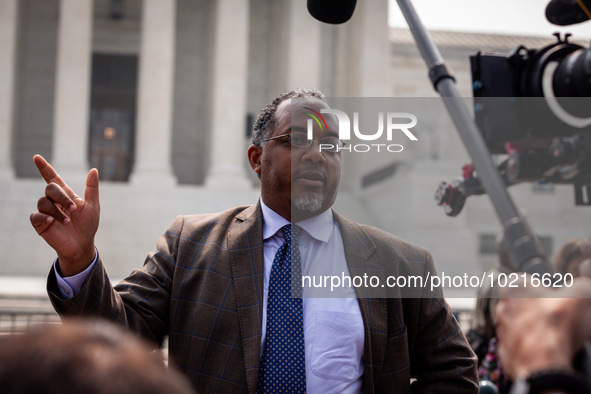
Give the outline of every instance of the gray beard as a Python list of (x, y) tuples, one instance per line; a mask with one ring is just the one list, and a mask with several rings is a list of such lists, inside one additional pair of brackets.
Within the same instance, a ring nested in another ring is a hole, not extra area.
[(299, 211), (306, 212), (314, 213), (320, 210), (322, 206), (322, 197), (315, 193), (307, 194), (299, 197), (292, 198), (292, 209), (295, 209)]

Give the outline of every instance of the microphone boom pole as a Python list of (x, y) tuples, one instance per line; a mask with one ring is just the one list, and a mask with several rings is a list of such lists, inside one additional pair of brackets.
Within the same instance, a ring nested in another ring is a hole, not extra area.
[[(505, 187), (503, 182), (492, 161), (489, 151), (477, 126), (460, 98), (453, 76), (449, 73), (440, 53), (418, 17), (410, 0), (397, 0), (400, 8), (414, 37), (420, 52), (429, 69), (429, 76), (436, 90), (444, 100), (445, 105), (459, 133), (479, 175), (482, 185), (490, 197), (494, 207), (504, 229), (504, 239), (511, 255), (511, 262), (515, 271), (541, 274), (554, 272), (552, 265), (548, 261), (541, 246), (525, 220), (519, 213)], [(576, 368), (587, 376), (591, 375), (591, 346), (587, 340), (581, 353)]]
[(435, 89), (443, 99), (445, 106), (451, 117), (473, 162), (483, 186), (490, 198), (500, 221), (504, 229), (504, 239), (511, 254), (513, 267), (516, 271), (541, 274), (555, 272), (546, 257), (543, 249), (524, 218), (520, 215), (509, 194), (492, 160), (490, 153), (476, 124), (462, 100), (453, 77), (446, 66), (440, 53), (418, 16), (410, 0), (396, 0), (405, 18), (421, 54), (429, 70), (429, 76)]

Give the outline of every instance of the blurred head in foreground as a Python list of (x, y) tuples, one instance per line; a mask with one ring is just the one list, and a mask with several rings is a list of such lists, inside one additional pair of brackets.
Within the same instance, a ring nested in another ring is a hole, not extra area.
[(2, 393), (15, 394), (44, 393), (48, 394), (72, 392), (89, 394), (162, 393), (184, 394), (193, 392), (183, 376), (175, 370), (167, 368), (160, 351), (155, 351), (148, 347), (135, 336), (119, 327), (102, 320), (65, 320), (64, 324), (50, 324), (37, 326), (27, 333), (0, 336), (0, 386)]
[(559, 273), (563, 275), (571, 273), (573, 277), (586, 276), (591, 277), (591, 241), (586, 239), (576, 238), (566, 242), (554, 256), (553, 263), (555, 270)]

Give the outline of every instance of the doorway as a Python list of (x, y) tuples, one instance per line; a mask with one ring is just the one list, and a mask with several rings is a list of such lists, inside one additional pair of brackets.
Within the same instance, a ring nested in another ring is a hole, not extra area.
[(129, 179), (134, 161), (135, 141), (137, 69), (137, 56), (132, 56), (101, 54), (94, 54), (92, 64), (92, 85), (89, 136), (89, 157), (91, 166), (96, 167), (99, 171), (99, 176), (101, 180), (125, 182)]

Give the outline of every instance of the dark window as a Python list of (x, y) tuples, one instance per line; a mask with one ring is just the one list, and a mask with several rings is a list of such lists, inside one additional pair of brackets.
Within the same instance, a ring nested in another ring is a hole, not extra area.
[(532, 183), (532, 190), (534, 193), (545, 194), (550, 194), (554, 193), (554, 186), (552, 183), (544, 182), (536, 182)]
[(371, 173), (364, 175), (361, 180), (361, 187), (365, 188), (378, 183), (382, 182), (391, 177), (395, 174), (400, 164), (398, 163), (393, 163), (386, 166), (371, 172)]
[(481, 234), (479, 241), (479, 254), (496, 254), (497, 252), (496, 239), (497, 241), (497, 235), (493, 234)]
[(90, 121), (89, 156), (91, 165), (99, 170), (101, 180), (120, 181), (128, 181), (131, 172), (134, 158), (136, 101), (137, 71), (137, 57), (112, 55), (94, 54), (92, 68), (92, 87)]

